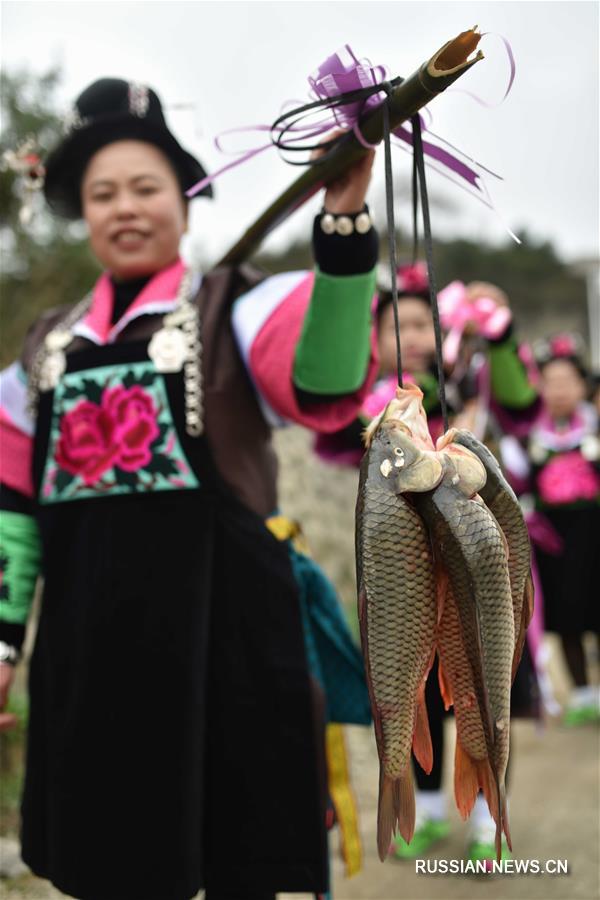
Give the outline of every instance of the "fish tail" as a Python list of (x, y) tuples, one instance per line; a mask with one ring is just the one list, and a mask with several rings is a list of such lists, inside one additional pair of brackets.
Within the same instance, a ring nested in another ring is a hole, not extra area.
[(425, 680), (423, 680), (417, 696), (416, 714), (415, 721), (415, 728), (413, 736), (413, 751), (416, 759), (423, 770), (428, 774), (431, 772), (433, 765), (433, 751), (429, 726), (428, 716), (425, 698)]
[(395, 795), (395, 781), (380, 770), (380, 779), (377, 822), (377, 845), (379, 858), (383, 862), (387, 857), (392, 839), (392, 835), (395, 834), (397, 817)]
[(505, 786), (503, 784), (500, 792), (501, 804), (501, 819), (502, 829), (506, 838), (508, 847), (512, 852), (512, 843), (508, 819), (506, 792)]
[(445, 709), (447, 712), (453, 704), (453, 699), (452, 692), (449, 680), (443, 668), (441, 660), (438, 661), (438, 679), (440, 691), (444, 704)]
[(498, 823), (499, 819), (498, 792), (496, 786), (496, 779), (489, 760), (485, 760), (482, 765), (480, 771), (480, 786), (487, 803), (490, 814), (495, 822)]
[(496, 789), (494, 795), (495, 800), (494, 809), (489, 808), (496, 823), (495, 847), (498, 862), (501, 862), (502, 848), (502, 831), (506, 838), (508, 848), (512, 851), (512, 843), (508, 820), (506, 794), (505, 786), (503, 781), (496, 780)]
[(412, 772), (410, 764), (407, 769), (407, 775), (395, 779), (385, 774), (380, 769), (380, 784), (378, 804), (377, 829), (377, 838), (378, 854), (381, 861), (385, 860), (388, 854), (392, 838), (398, 823), (400, 831), (407, 841), (411, 839), (414, 831), (415, 809), (415, 802), (414, 789), (412, 781)]
[(455, 762), (454, 785), (456, 805), (463, 819), (467, 819), (474, 805), (479, 790), (485, 777), (482, 767), (487, 767), (487, 760), (480, 762), (473, 760), (465, 750), (457, 738), (455, 750)]
[(405, 774), (398, 779), (396, 783), (396, 794), (397, 810), (398, 828), (402, 836), (407, 843), (411, 841), (414, 833), (415, 823), (415, 796), (412, 772), (412, 767), (409, 762)]

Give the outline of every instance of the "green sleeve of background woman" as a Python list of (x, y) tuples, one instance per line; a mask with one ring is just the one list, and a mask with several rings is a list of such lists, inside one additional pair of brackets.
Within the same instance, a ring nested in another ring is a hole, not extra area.
[(8, 623), (25, 625), (33, 599), (35, 587), (41, 564), (41, 547), (37, 523), (33, 517), (23, 514), (0, 509), (0, 620)]
[(526, 369), (518, 355), (518, 348), (515, 339), (510, 336), (506, 341), (489, 344), (489, 353), (491, 373), (491, 386), (493, 396), (500, 405), (510, 409), (525, 409), (535, 401), (537, 394), (535, 390), (528, 380)]
[(362, 384), (366, 376), (370, 356), (371, 308), (376, 282), (375, 268), (367, 273), (351, 275), (328, 275), (317, 268), (311, 299), (296, 352), (294, 367), (294, 384), (300, 389), (317, 394), (345, 394), (355, 392)]

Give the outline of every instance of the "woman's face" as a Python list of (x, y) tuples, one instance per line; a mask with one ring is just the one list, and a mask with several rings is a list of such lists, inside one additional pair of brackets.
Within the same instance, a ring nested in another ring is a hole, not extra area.
[(558, 418), (566, 418), (573, 414), (578, 405), (585, 399), (586, 391), (585, 381), (570, 361), (558, 359), (546, 364), (542, 369), (540, 389), (545, 406), (551, 417)]
[[(428, 369), (435, 352), (435, 338), (431, 310), (426, 302), (416, 297), (404, 297), (398, 304), (402, 364), (404, 372), (415, 373), (423, 372)], [(383, 375), (388, 375), (396, 371), (396, 343), (393, 304), (388, 302), (381, 315), (378, 328), (378, 340), (381, 371)]]
[(88, 226), (91, 246), (98, 260), (118, 279), (128, 279), (154, 273), (174, 262), (178, 257), (180, 240), (187, 227), (187, 212), (176, 175), (166, 156), (154, 145), (134, 140), (124, 140), (112, 143), (97, 151), (91, 159), (84, 173), (81, 189), (83, 214)]

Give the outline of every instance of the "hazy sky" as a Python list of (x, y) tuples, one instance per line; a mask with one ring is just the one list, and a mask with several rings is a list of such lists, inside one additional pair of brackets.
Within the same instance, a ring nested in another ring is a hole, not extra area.
[[(64, 75), (60, 98), (66, 108), (82, 89), (99, 76), (119, 76), (145, 82), (156, 88), (164, 104), (193, 104), (194, 109), (166, 111), (172, 128), (187, 149), (197, 154), (212, 171), (227, 161), (212, 145), (213, 135), (237, 125), (272, 122), (285, 100), (307, 101), (307, 75), (340, 46), (349, 42), (357, 56), (388, 65), (392, 74), (409, 75), (447, 40), (477, 23), (484, 32), (498, 32), (510, 40), (518, 69), (512, 92), (500, 108), (484, 109), (463, 93), (446, 93), (431, 103), (435, 131), (504, 177), (504, 182), (490, 182), (498, 210), (512, 229), (526, 227), (537, 236), (552, 239), (566, 258), (598, 255), (598, 6), (597, 2), (253, 2), (105, 2), (2, 2), (2, 64), (10, 70), (23, 66), (41, 73), (59, 62)], [(274, 149), (219, 179), (215, 203), (199, 200), (193, 206), (193, 240), (205, 259), (215, 259), (299, 172), (281, 161)], [(433, 210), (433, 234), (479, 236), (491, 241), (503, 241), (507, 232), (494, 214), (432, 172), (429, 182), (431, 192), (450, 201), (451, 211)], [(486, 57), (459, 84), (493, 101), (503, 95), (509, 67), (500, 41), (488, 36), (481, 45)], [(267, 246), (279, 245), (309, 228), (309, 219), (320, 205), (317, 197), (268, 239)], [(383, 153), (379, 154), (371, 197), (379, 219), (382, 215)], [(396, 182), (405, 186), (410, 175), (410, 157), (394, 150)], [(410, 216), (407, 199), (398, 202), (398, 223), (408, 226)]]

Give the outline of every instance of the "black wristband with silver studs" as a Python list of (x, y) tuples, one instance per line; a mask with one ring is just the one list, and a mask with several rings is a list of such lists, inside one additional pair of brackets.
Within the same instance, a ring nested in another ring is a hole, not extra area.
[(320, 227), (323, 232), (328, 235), (337, 234), (343, 237), (347, 237), (355, 233), (360, 234), (366, 234), (371, 230), (373, 223), (366, 204), (360, 211), (353, 213), (334, 214), (323, 209), (321, 213), (320, 222)]
[[(314, 260), (321, 272), (332, 275), (353, 275), (369, 272), (376, 265), (379, 254), (379, 239), (376, 227), (372, 221), (366, 203), (362, 210), (343, 216), (335, 216), (323, 209), (314, 219), (312, 241)], [(350, 233), (348, 223), (339, 225), (339, 220), (344, 218), (348, 220), (352, 229)], [(335, 228), (331, 230), (331, 223), (327, 216), (334, 220)], [(369, 224), (366, 231), (360, 231), (367, 227), (367, 219)], [(341, 235), (340, 231), (349, 233)]]

